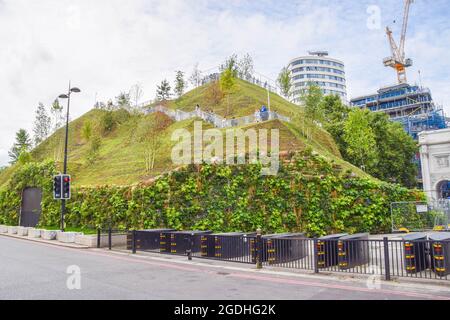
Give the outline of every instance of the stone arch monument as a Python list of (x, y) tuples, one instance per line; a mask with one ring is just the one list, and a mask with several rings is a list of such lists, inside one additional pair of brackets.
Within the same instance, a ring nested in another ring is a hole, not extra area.
[(423, 181), (423, 188), (427, 195), (429, 200), (432, 201), (438, 200), (443, 198), (447, 195), (443, 190), (450, 180), (450, 128), (433, 131), (424, 131), (419, 134), (419, 141), (421, 161)]

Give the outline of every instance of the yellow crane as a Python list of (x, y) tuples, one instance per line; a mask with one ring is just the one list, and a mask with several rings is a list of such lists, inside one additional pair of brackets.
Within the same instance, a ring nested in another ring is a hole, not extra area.
[(400, 44), (398, 47), (393, 36), (393, 33), (389, 27), (386, 27), (386, 32), (390, 44), (392, 56), (384, 59), (383, 62), (385, 66), (394, 68), (396, 71), (398, 76), (398, 80), (400, 84), (407, 83), (406, 68), (413, 66), (413, 60), (405, 58), (405, 52), (404, 52), (408, 22), (409, 17), (410, 7), (414, 0), (404, 0), (404, 13), (403, 20), (402, 31), (400, 39)]

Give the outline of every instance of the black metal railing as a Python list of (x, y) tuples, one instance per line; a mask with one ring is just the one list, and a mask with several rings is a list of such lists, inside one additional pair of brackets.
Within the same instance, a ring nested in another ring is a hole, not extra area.
[[(206, 232), (201, 233), (179, 232), (164, 229), (160, 230), (127, 231), (127, 249), (135, 253), (139, 251), (188, 256), (190, 259), (194, 258), (209, 259), (273, 267), (305, 270), (317, 273), (344, 273), (374, 276), (387, 280), (400, 277), (446, 280), (450, 280), (450, 241), (420, 240), (391, 240), (387, 238), (372, 240), (365, 238), (312, 239), (299, 237), (282, 237), (240, 233), (217, 235)], [(112, 248), (111, 239), (115, 233), (123, 233), (123, 230), (107, 230), (108, 238), (108, 247)]]
[(200, 241), (200, 250), (195, 249), (192, 252), (193, 257), (200, 258), (220, 260), (241, 263), (254, 264), (255, 263), (256, 256), (254, 248), (256, 236), (254, 235), (216, 235), (207, 234), (203, 235), (198, 235), (193, 237)]
[(97, 242), (96, 244), (97, 248), (107, 247), (111, 251), (114, 245), (115, 246), (113, 238), (119, 235), (125, 235), (129, 232), (128, 230), (111, 228), (98, 228), (97, 231)]

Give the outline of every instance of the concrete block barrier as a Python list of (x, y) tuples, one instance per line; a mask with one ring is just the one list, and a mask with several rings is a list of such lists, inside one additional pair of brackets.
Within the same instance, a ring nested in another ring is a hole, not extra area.
[[(75, 241), (76, 244), (84, 245), (92, 248), (97, 247), (97, 235), (77, 235)], [(126, 234), (113, 234), (111, 237), (111, 242), (113, 247), (126, 246), (127, 242), (127, 238)], [(100, 238), (100, 247), (107, 247), (108, 245), (108, 235), (104, 234), (102, 234)]]
[(18, 227), (17, 231), (17, 235), (20, 236), (28, 236), (29, 229), (30, 229), (32, 228), (24, 227)]
[(33, 228), (28, 230), (28, 237), (31, 238), (41, 238), (41, 235), (43, 230), (41, 229), (35, 229)]
[(8, 226), (8, 234), (17, 234), (18, 227), (16, 226)]
[(42, 230), (41, 234), (41, 238), (45, 240), (56, 240), (57, 234), (58, 231), (54, 230)]
[(57, 235), (57, 240), (63, 243), (75, 243), (76, 237), (79, 236), (83, 235), (82, 233), (78, 232), (58, 232)]
[(8, 231), (8, 227), (5, 225), (0, 225), (0, 233), (7, 233)]

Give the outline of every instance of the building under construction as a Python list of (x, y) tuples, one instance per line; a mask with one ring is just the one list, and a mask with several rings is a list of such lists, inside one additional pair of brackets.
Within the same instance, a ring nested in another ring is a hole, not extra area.
[(406, 34), (407, 30), (410, 8), (414, 0), (404, 0), (404, 10), (403, 21), (399, 44), (398, 46), (394, 38), (393, 33), (389, 27), (385, 28), (391, 51), (391, 55), (383, 60), (383, 64), (387, 67), (391, 67), (396, 71), (399, 85), (397, 85), (381, 88), (378, 93), (361, 97), (355, 98), (350, 101), (351, 106), (357, 107), (370, 110), (374, 112), (384, 112), (388, 114), (392, 120), (402, 123), (405, 129), (414, 139), (418, 140), (418, 134), (423, 131), (443, 129), (447, 127), (446, 119), (442, 107), (439, 107), (434, 104), (430, 90), (422, 87), (409, 85), (407, 81), (406, 69), (414, 64), (411, 58), (406, 58), (405, 51)]
[(418, 133), (427, 130), (434, 130), (443, 129), (447, 127), (446, 119), (442, 108), (435, 105), (433, 101), (431, 93), (429, 89), (410, 85), (405, 83), (397, 85), (381, 88), (378, 93), (361, 97), (355, 98), (351, 100), (351, 106), (357, 107), (375, 112), (384, 112), (388, 114), (393, 121), (399, 122), (403, 125), (405, 129), (414, 139), (418, 139)]

